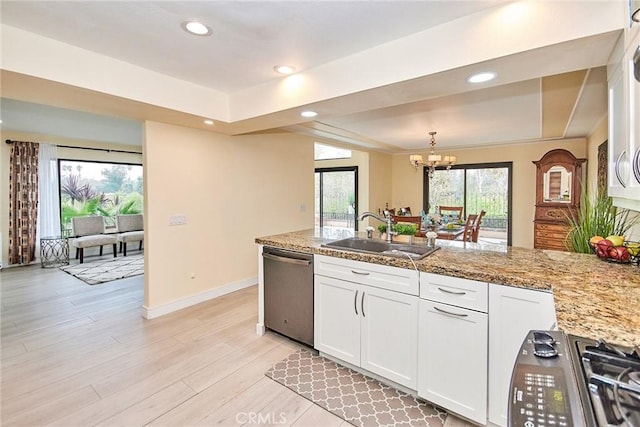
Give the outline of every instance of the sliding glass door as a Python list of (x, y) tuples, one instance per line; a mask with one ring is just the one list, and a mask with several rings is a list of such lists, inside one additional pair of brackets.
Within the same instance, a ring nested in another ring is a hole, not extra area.
[(357, 183), (358, 167), (341, 167), (339, 168), (320, 168), (315, 170), (315, 225), (322, 227), (333, 227), (352, 228), (357, 231), (357, 221), (355, 220), (357, 213)]
[(437, 212), (439, 206), (463, 206), (465, 218), (468, 214), (476, 214), (485, 209), (486, 214), (482, 221), (480, 235), (483, 240), (496, 243), (504, 243), (511, 246), (511, 202), (512, 162), (504, 163), (477, 164), (471, 165), (457, 165), (448, 170), (442, 168), (435, 171), (433, 178), (429, 179), (428, 170), (424, 171), (424, 212)]

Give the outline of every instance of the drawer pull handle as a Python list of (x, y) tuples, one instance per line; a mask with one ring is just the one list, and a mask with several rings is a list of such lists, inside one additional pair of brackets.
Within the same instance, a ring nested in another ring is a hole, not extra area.
[(361, 308), (362, 316), (365, 317), (366, 317), (364, 310), (364, 300), (365, 294), (363, 291), (361, 302)]
[(457, 295), (464, 295), (467, 293), (463, 291), (458, 292), (454, 291), (452, 291), (438, 287), (438, 291), (439, 290), (446, 293)]
[(367, 272), (362, 272), (354, 270), (352, 270), (350, 271), (354, 274), (361, 275), (368, 275), (371, 273)]
[(435, 306), (433, 308), (436, 310), (445, 314), (451, 315), (459, 317), (468, 317), (468, 314), (456, 313), (449, 312), (445, 310), (439, 308)]
[(356, 290), (354, 298), (354, 308), (356, 315), (360, 315), (359, 314), (357, 310), (357, 304), (358, 290)]

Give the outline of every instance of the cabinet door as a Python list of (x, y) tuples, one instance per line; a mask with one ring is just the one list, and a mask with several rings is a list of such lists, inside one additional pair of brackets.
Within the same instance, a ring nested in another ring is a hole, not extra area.
[(315, 275), (314, 292), (314, 347), (320, 351), (354, 365), (360, 365), (360, 297), (362, 292), (359, 285), (322, 276)]
[(413, 390), (417, 387), (418, 297), (367, 286), (362, 286), (363, 294), (360, 301), (362, 329), (361, 342), (361, 367)]
[(507, 426), (507, 413), (510, 382), (512, 372), (517, 353), (527, 333), (532, 329), (549, 330), (557, 329), (553, 297), (551, 293), (501, 285), (489, 284), (489, 421), (500, 426)]
[(627, 68), (627, 74), (629, 90), (629, 100), (628, 104), (629, 112), (629, 128), (628, 149), (631, 163), (630, 182), (627, 192), (627, 198), (640, 202), (640, 81), (635, 80), (633, 56), (640, 45), (640, 30), (636, 35), (633, 41), (629, 44), (627, 52), (625, 54), (625, 65)]
[(453, 412), (485, 425), (487, 416), (487, 345), (488, 323), (487, 314), (421, 299), (419, 315), (420, 319), (419, 338), (419, 372), (418, 395), (423, 398)]
[(609, 119), (608, 164), (608, 195), (614, 197), (625, 197), (626, 189), (630, 182), (630, 156), (633, 154), (628, 152), (627, 135), (628, 130), (627, 123), (627, 95), (625, 88), (624, 67), (618, 66), (610, 77), (608, 83)]

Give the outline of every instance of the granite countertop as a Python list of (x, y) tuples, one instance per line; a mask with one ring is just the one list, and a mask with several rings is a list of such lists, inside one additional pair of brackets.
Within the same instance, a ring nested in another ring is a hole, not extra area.
[[(640, 267), (634, 265), (605, 262), (590, 254), (580, 254), (475, 243), (454, 242), (438, 240), (439, 250), (421, 260), (415, 262), (417, 269), (421, 271), (505, 285), (553, 292), (559, 328), (570, 334), (593, 338), (604, 338), (609, 342), (631, 346), (640, 346)], [(257, 238), (255, 243), (297, 251), (326, 255), (405, 268), (415, 268), (409, 259), (323, 248), (321, 244), (353, 236), (366, 237), (366, 233), (343, 229), (317, 228)], [(415, 238), (417, 244), (424, 243), (424, 239)]]

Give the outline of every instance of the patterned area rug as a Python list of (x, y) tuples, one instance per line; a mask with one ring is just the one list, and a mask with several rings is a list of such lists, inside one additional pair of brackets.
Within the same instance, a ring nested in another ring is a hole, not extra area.
[(128, 256), (83, 263), (60, 267), (60, 269), (68, 273), (90, 285), (98, 284), (134, 276), (140, 275), (144, 273), (144, 254), (136, 254)]
[(352, 424), (359, 427), (378, 426), (405, 426), (442, 427), (448, 414), (412, 396), (388, 386), (348, 368), (339, 365), (306, 349), (300, 349), (272, 367), (265, 375)]

